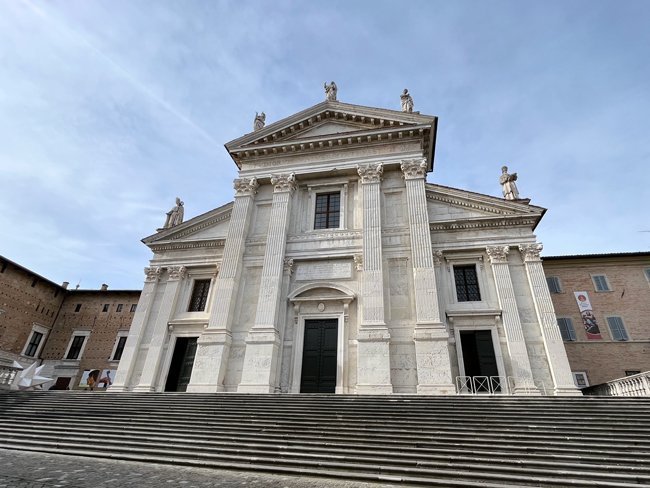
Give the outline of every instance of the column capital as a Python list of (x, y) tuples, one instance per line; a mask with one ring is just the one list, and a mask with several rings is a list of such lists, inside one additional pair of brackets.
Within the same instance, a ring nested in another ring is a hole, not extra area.
[(382, 178), (383, 170), (383, 163), (376, 164), (358, 165), (357, 170), (361, 180), (361, 184), (376, 183), (380, 183)]
[(274, 187), (274, 193), (288, 192), (291, 193), (296, 189), (296, 180), (295, 173), (291, 173), (289, 174), (281, 174), (271, 175), (271, 183)]
[(235, 196), (252, 196), (256, 194), (259, 184), (256, 178), (252, 177), (253, 178), (239, 178), (234, 180), (233, 185), (235, 192)]
[(148, 282), (153, 282), (158, 280), (162, 274), (164, 268), (160, 267), (145, 267), (144, 270), (145, 276), (146, 274), (145, 281)]
[(363, 255), (361, 254), (354, 254), (353, 258), (355, 266), (356, 271), (363, 271)]
[(507, 256), (509, 252), (509, 246), (487, 246), (486, 251), (490, 260), (491, 264), (502, 263), (507, 263)]
[(443, 257), (443, 251), (441, 250), (434, 250), (432, 251), (433, 261), (435, 265), (439, 265), (442, 263)]
[(292, 258), (284, 258), (284, 272), (290, 276), (292, 276), (294, 267), (294, 259)]
[(534, 243), (530, 244), (520, 244), (519, 249), (524, 258), (524, 261), (527, 262), (541, 261), (540, 256), (543, 246), (541, 243)]
[(422, 179), (426, 178), (427, 168), (428, 168), (427, 164), (426, 159), (422, 158), (417, 158), (419, 159), (402, 160), (400, 166), (403, 173), (405, 179)]
[(171, 266), (169, 267), (168, 268), (168, 279), (171, 280), (180, 280), (186, 277), (187, 275), (187, 268), (184, 266)]

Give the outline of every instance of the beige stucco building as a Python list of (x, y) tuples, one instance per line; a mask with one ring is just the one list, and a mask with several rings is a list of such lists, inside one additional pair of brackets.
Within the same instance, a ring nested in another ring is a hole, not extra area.
[[(545, 210), (524, 200), (508, 200), (425, 182), (433, 168), (437, 117), (340, 103), (328, 93), (328, 100), (265, 127), (263, 118), (256, 121), (256, 130), (225, 145), (240, 173), (234, 184), (234, 201), (182, 223), (168, 226), (143, 241), (153, 251), (143, 290), (112, 389), (142, 391), (395, 393), (452, 394), (465, 388), (527, 394), (576, 394), (546, 283), (534, 230)], [(483, 387), (472, 380), (485, 377)], [(178, 217), (170, 213), (168, 223)]]

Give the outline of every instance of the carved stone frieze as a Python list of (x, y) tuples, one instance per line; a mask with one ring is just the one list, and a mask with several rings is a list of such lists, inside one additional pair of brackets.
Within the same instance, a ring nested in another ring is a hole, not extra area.
[(187, 275), (187, 268), (184, 266), (171, 266), (169, 267), (168, 268), (168, 276), (169, 280), (180, 280), (186, 277)]
[(296, 180), (295, 173), (288, 174), (277, 174), (271, 176), (271, 183), (274, 187), (274, 192), (278, 193), (281, 192), (293, 192), (296, 188)]
[(487, 246), (486, 249), (489, 259), (492, 264), (499, 263), (507, 263), (507, 256), (509, 252), (509, 246)]
[(401, 169), (404, 175), (404, 179), (413, 179), (426, 178), (427, 168), (428, 168), (427, 164), (426, 159), (415, 159), (411, 160), (403, 160), (401, 163)]
[(434, 264), (436, 265), (440, 265), (442, 263), (443, 257), (443, 251), (439, 250), (433, 250), (432, 252)]
[(380, 162), (379, 164), (369, 164), (362, 166), (358, 165), (357, 168), (358, 173), (361, 179), (362, 184), (376, 183), (380, 183), (383, 173), (383, 166)]
[(544, 246), (540, 243), (534, 243), (532, 244), (520, 244), (519, 249), (524, 258), (524, 261), (540, 261), (540, 254)]
[(355, 265), (356, 270), (358, 271), (362, 271), (363, 269), (363, 255), (361, 254), (355, 254), (353, 257)]
[(162, 267), (145, 267), (144, 270), (146, 276), (145, 281), (155, 281), (159, 279), (162, 273), (163, 269)]
[(294, 265), (294, 259), (290, 258), (285, 258), (284, 261), (284, 270), (290, 277), (293, 273)]
[(253, 178), (243, 178), (235, 179), (234, 182), (235, 196), (251, 196), (255, 194), (259, 185), (256, 178), (252, 177)]

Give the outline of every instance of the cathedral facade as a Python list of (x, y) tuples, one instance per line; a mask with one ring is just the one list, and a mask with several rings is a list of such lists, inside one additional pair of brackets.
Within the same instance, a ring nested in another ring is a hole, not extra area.
[(265, 127), (265, 114), (256, 117), (254, 131), (225, 145), (239, 170), (233, 202), (181, 223), (177, 217), (181, 201), (168, 217), (169, 225), (144, 241), (153, 255), (112, 390), (269, 393), (448, 394), (471, 391), (518, 394), (577, 395), (544, 274), (534, 230), (545, 211), (526, 200), (498, 198), (425, 182), (434, 162), (437, 118), (412, 112), (412, 101), (402, 102), (402, 112), (337, 102), (334, 82), (324, 102)]

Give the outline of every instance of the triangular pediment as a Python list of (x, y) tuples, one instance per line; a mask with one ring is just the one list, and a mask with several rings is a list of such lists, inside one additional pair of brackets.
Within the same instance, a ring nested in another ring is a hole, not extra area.
[(326, 121), (316, 125), (312, 126), (308, 129), (282, 139), (287, 141), (305, 139), (316, 138), (322, 136), (326, 136), (347, 134), (360, 131), (364, 131), (373, 129), (372, 125), (367, 124), (337, 121)]
[(441, 185), (427, 184), (427, 207), (430, 224), (438, 224), (442, 227), (457, 228), (470, 228), (474, 225), (478, 227), (486, 225), (490, 226), (509, 225), (522, 225), (535, 227), (545, 212), (544, 208), (529, 204), (529, 200), (520, 200), (512, 201), (488, 195), (447, 187)]
[(172, 228), (159, 230), (156, 234), (149, 236), (141, 241), (154, 250), (162, 248), (169, 248), (182, 247), (191, 244), (199, 245), (218, 242), (225, 240), (228, 231), (232, 206), (232, 201), (230, 203), (195, 217)]

